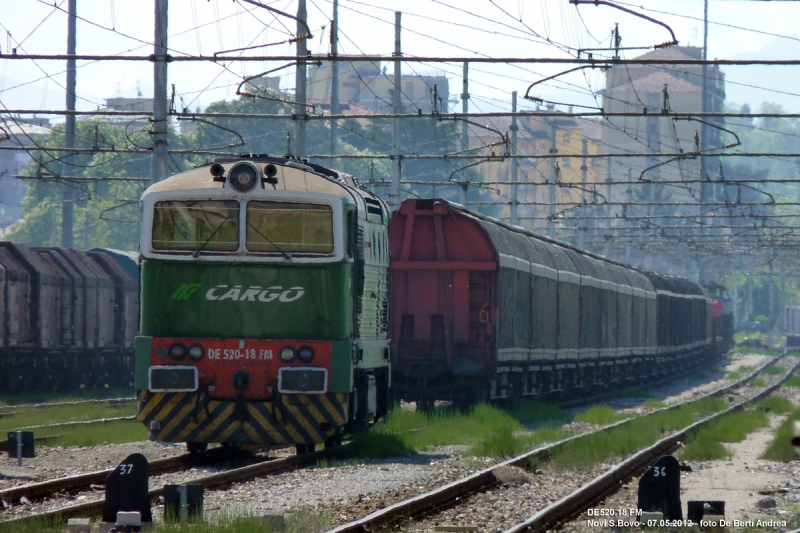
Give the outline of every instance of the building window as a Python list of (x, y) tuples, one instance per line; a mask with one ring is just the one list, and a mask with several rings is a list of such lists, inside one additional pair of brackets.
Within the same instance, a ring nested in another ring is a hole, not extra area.
[(571, 158), (569, 157), (564, 157), (562, 161), (563, 161), (563, 164), (564, 168), (571, 168)]
[(564, 132), (563, 135), (563, 144), (570, 144), (571, 142), (571, 132)]

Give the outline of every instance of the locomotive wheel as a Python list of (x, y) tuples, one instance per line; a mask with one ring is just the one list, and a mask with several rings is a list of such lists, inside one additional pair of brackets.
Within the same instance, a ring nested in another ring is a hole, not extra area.
[(337, 433), (326, 440), (324, 446), (326, 449), (336, 447), (342, 445), (342, 434)]
[(315, 445), (313, 444), (297, 444), (296, 447), (296, 454), (299, 455), (307, 454), (312, 453), (315, 451)]
[(207, 451), (208, 443), (202, 442), (187, 442), (186, 445), (187, 451), (193, 456), (198, 456), (203, 454)]

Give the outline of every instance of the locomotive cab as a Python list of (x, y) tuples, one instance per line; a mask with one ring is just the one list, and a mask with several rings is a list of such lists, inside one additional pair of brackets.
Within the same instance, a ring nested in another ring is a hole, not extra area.
[(335, 444), (346, 429), (369, 423), (388, 410), (389, 365), (387, 332), (388, 208), (377, 198), (358, 188), (351, 177), (296, 159), (248, 158), (240, 160), (225, 160), (174, 176), (149, 188), (143, 196), (141, 295), (141, 333), (136, 342), (136, 388), (139, 392), (139, 419), (147, 425), (154, 439), (204, 445), (209, 442), (295, 444), (301, 452), (321, 443)]

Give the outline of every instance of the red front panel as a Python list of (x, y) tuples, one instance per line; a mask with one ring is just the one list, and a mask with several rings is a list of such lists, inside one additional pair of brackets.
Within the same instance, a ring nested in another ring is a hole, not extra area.
[[(152, 366), (181, 364), (197, 366), (199, 376), (200, 389), (207, 391), (213, 399), (233, 399), (238, 395), (234, 385), (234, 372), (246, 369), (249, 373), (249, 386), (244, 392), (245, 397), (250, 400), (270, 398), (277, 390), (279, 369), (285, 367), (310, 367), (327, 369), (328, 381), (327, 386), (330, 387), (331, 362), (331, 343), (326, 341), (261, 340), (257, 339), (201, 339), (179, 338), (153, 338), (151, 360)], [(156, 354), (159, 347), (166, 348), (168, 352), (174, 344), (180, 344), (188, 348), (196, 344), (202, 345), (204, 357), (195, 363), (187, 356), (178, 362), (170, 356), (158, 357)], [(289, 363), (282, 361), (278, 355), (285, 346), (291, 346), (297, 351), (304, 346), (310, 346), (315, 353), (311, 363), (302, 363), (297, 357)]]
[(711, 309), (712, 317), (718, 317), (722, 315), (723, 309), (723, 300), (720, 298), (711, 298), (712, 305)]

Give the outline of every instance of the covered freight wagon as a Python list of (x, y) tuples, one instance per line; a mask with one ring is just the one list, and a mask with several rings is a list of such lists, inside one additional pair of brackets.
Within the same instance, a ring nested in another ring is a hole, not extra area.
[[(568, 396), (598, 391), (618, 383), (635, 381), (684, 369), (688, 359), (698, 360), (709, 344), (707, 303), (695, 283), (661, 276), (653, 277), (626, 266), (471, 211), (443, 200), (406, 200), (392, 218), (389, 235), (392, 260), (391, 334), (393, 345), (393, 385), (400, 398), (425, 404), (439, 398), (469, 403), (486, 398), (511, 398), (521, 396)], [(664, 326), (662, 316), (672, 320)]]

